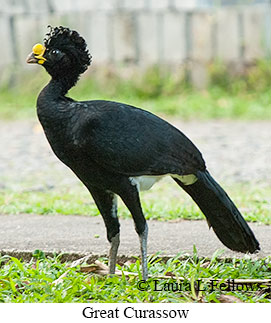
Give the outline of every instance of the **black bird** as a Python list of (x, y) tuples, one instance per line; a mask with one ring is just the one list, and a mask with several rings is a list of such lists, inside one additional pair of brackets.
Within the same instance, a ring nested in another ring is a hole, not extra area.
[(119, 222), (117, 216), (117, 194), (121, 198), (131, 213), (135, 224), (135, 229), (139, 236), (141, 248), (143, 279), (147, 279), (147, 243), (148, 227), (140, 204), (139, 191), (148, 189), (163, 176), (169, 175), (190, 195), (205, 215), (208, 222), (224, 245), (235, 251), (252, 253), (259, 250), (259, 244), (251, 230), (236, 207), (226, 193), (210, 175), (201, 154), (194, 144), (181, 132), (170, 124), (149, 112), (123, 103), (99, 100), (91, 101), (76, 101), (66, 96), (69, 89), (75, 85), (80, 76), (92, 62), (85, 40), (75, 31), (61, 26), (50, 29), (44, 40), (44, 45), (36, 44), (27, 59), (27, 63), (36, 63), (42, 65), (51, 76), (51, 80), (39, 94), (37, 102), (37, 113), (47, 138), (56, 156), (74, 172), (91, 193), (104, 220), (107, 231), (107, 237), (111, 245), (109, 259), (109, 270), (111, 274), (115, 272), (116, 259), (119, 243)]

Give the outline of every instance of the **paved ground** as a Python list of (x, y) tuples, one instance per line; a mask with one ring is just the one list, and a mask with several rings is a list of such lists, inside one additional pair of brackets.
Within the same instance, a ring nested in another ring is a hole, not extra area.
[[(32, 253), (35, 249), (40, 249), (46, 252), (61, 252), (82, 255), (90, 253), (97, 255), (107, 255), (109, 244), (106, 239), (105, 227), (101, 217), (73, 216), (61, 216), (15, 215), (0, 215), (0, 221), (1, 225), (0, 230), (0, 249), (3, 253), (18, 252), (28, 252)], [(224, 247), (217, 238), (212, 230), (209, 230), (206, 221), (184, 221), (172, 222), (148, 221), (149, 227), (149, 234), (148, 253), (153, 254), (159, 251), (163, 255), (176, 255), (180, 252), (191, 254), (193, 253), (193, 245), (195, 244), (200, 256), (204, 256), (211, 257), (217, 249), (225, 249), (223, 256), (228, 257), (234, 256), (242, 257), (242, 254), (233, 252)], [(121, 242), (119, 250), (119, 255), (139, 255), (139, 244), (132, 220), (121, 220)], [(261, 250), (256, 257), (260, 257), (271, 255), (271, 246), (270, 242), (271, 230), (271, 226), (252, 224), (251, 226), (261, 244)]]
[[(210, 122), (175, 122), (177, 126), (192, 139), (202, 152), (209, 168), (218, 181), (247, 182), (252, 182), (256, 185), (263, 182), (271, 183), (271, 122), (221, 122), (212, 121)], [(105, 236), (105, 228), (100, 217), (69, 216), (5, 215), (0, 215), (0, 249), (6, 252), (17, 251), (32, 251), (36, 249), (51, 251), (74, 252), (82, 254), (89, 253), (107, 254), (108, 246)], [(7, 188), (23, 190), (31, 188), (44, 190), (62, 185), (72, 185), (79, 183), (77, 179), (65, 166), (61, 164), (53, 154), (38, 123), (34, 121), (29, 121), (5, 123), (0, 121), (0, 191)], [(161, 251), (165, 254), (174, 255), (181, 251), (191, 253), (194, 243), (197, 247), (200, 255), (211, 256), (217, 248), (224, 248), (213, 232), (208, 230), (207, 223), (199, 221), (160, 222), (150, 221), (149, 248), (149, 253)], [(131, 221), (122, 220), (120, 254), (133, 255), (139, 255), (139, 243)], [(269, 240), (271, 236), (271, 226), (252, 225), (262, 246), (262, 250), (259, 256), (271, 255), (271, 244)], [(230, 256), (234, 254), (227, 250), (224, 256)], [(98, 234), (99, 238), (94, 237)]]

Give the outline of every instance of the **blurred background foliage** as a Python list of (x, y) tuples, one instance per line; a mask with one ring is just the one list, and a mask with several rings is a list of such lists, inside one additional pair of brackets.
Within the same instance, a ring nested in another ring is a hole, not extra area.
[(37, 0), (0, 0), (0, 38), (1, 42), (0, 61), (0, 118), (11, 119), (35, 117), (35, 102), (39, 92), (49, 80), (48, 75), (38, 66), (27, 66), (25, 59), (35, 42), (41, 42), (49, 24), (53, 26), (63, 25), (76, 30), (83, 36), (93, 57), (93, 64), (77, 85), (68, 94), (78, 100), (102, 99), (122, 101), (162, 115), (167, 115), (188, 119), (208, 119), (212, 118), (229, 119), (271, 119), (270, 87), (271, 71), (271, 0), (133, 0), (76, 0), (46, 0), (41, 2)]
[[(271, 60), (259, 60), (252, 64), (236, 71), (217, 59), (208, 65), (208, 86), (204, 89), (197, 89), (190, 81), (189, 71), (182, 67), (174, 68), (164, 65), (153, 65), (141, 70), (123, 66), (109, 66), (89, 69), (74, 88), (68, 94), (78, 100), (102, 99), (120, 101), (143, 108), (161, 115), (167, 115), (190, 119), (200, 119), (221, 118), (232, 119), (236, 118), (247, 119), (271, 119), (271, 93), (270, 89), (271, 79)], [(35, 111), (36, 99), (40, 91), (49, 80), (49, 76), (38, 66), (34, 66), (35, 72), (20, 73), (16, 76), (16, 80), (2, 85), (0, 91), (0, 118), (11, 119), (35, 117)]]

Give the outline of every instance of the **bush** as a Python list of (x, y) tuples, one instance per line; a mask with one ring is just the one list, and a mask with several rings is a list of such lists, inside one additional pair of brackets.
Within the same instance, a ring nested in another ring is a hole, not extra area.
[(256, 64), (250, 64), (250, 65), (237, 68), (227, 66), (227, 65), (222, 62), (217, 60), (212, 63), (209, 67), (209, 71), (210, 87), (218, 87), (224, 90), (229, 91), (233, 94), (237, 94), (241, 92), (263, 92), (269, 90), (271, 82), (271, 60), (259, 60), (254, 63)]

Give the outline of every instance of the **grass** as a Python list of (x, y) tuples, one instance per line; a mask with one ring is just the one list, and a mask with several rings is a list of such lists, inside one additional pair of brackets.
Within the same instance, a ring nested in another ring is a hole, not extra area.
[[(120, 95), (112, 95), (105, 93), (94, 92), (91, 90), (92, 81), (86, 79), (81, 81), (82, 85), (79, 82), (78, 88), (69, 94), (73, 98), (79, 100), (87, 100), (102, 99), (122, 102), (136, 106), (160, 115), (164, 115), (177, 117), (185, 119), (200, 119), (204, 120), (213, 119), (231, 119), (262, 120), (271, 119), (271, 108), (270, 110), (271, 95), (269, 91), (263, 93), (251, 94), (246, 93), (234, 95), (234, 96), (221, 89), (213, 88), (208, 91), (204, 90), (205, 91), (186, 90), (177, 95), (163, 96), (156, 98), (141, 98), (134, 95), (118, 94)], [(36, 100), (41, 88), (33, 90), (31, 94), (27, 94), (14, 91), (4, 92), (0, 93), (0, 119), (17, 119), (34, 118), (36, 113), (35, 107), (36, 105)], [(86, 92), (85, 88), (91, 89)]]
[[(10, 189), (2, 190), (0, 196), (0, 214), (63, 214), (86, 215), (95, 216), (100, 215), (94, 203), (87, 190), (80, 185), (66, 186), (44, 191), (33, 191), (20, 189), (16, 191)], [(161, 183), (158, 183), (149, 191), (141, 193), (141, 200), (145, 215), (148, 220), (158, 220), (163, 221), (185, 219), (191, 220), (204, 219), (204, 217), (195, 204), (177, 185), (168, 179), (164, 179)], [(271, 188), (267, 185), (251, 185), (247, 184), (240, 184), (222, 185), (233, 199), (243, 214), (246, 220), (252, 222), (257, 222), (265, 224), (271, 224), (270, 207), (269, 201), (271, 193)], [(130, 213), (120, 200), (119, 207), (119, 216), (123, 218), (130, 218)]]
[[(198, 258), (196, 249), (194, 246), (194, 255), (182, 260), (179, 255), (164, 262), (157, 255), (149, 257), (149, 272), (153, 277), (148, 280), (146, 284), (138, 285), (141, 279), (140, 264), (138, 259), (133, 262), (128, 262), (122, 265), (118, 265), (118, 269), (138, 274), (138, 277), (130, 276), (101, 276), (84, 272), (80, 266), (68, 269), (68, 265), (61, 262), (59, 256), (51, 257), (45, 257), (42, 251), (36, 252), (30, 262), (24, 262), (12, 257), (5, 256), (0, 259), (0, 302), (28, 303), (37, 302), (55, 303), (74, 302), (154, 302), (164, 303), (173, 302), (223, 302), (223, 297), (228, 296), (228, 301), (257, 302), (269, 303), (271, 298), (270, 287), (265, 284), (244, 285), (233, 290), (228, 290), (217, 280), (221, 279), (225, 284), (228, 279), (270, 279), (271, 267), (270, 258), (257, 260), (245, 259), (235, 259), (218, 261), (216, 253), (211, 259)], [(177, 278), (159, 279), (158, 275), (173, 275), (184, 278), (184, 282)], [(67, 275), (57, 285), (53, 282), (68, 271)], [(170, 283), (174, 287), (170, 289), (166, 283)]]
[[(271, 298), (270, 286), (253, 284), (237, 290), (225, 290), (224, 286), (219, 284), (218, 279), (222, 279), (227, 285), (227, 279), (271, 279), (271, 258), (255, 260), (245, 257), (241, 259), (218, 259), (221, 255), (220, 251), (213, 255), (212, 259), (198, 258), (195, 246), (194, 253), (189, 259), (179, 255), (164, 262), (157, 255), (149, 257), (149, 272), (153, 277), (148, 280), (146, 290), (139, 290), (138, 284), (141, 279), (140, 263), (139, 259), (118, 266), (119, 269), (138, 274), (138, 278), (131, 276), (113, 277), (103, 276), (87, 273), (79, 266), (68, 269), (70, 263), (61, 263), (61, 256), (46, 257), (42, 251), (35, 251), (31, 262), (25, 262), (16, 258), (7, 256), (0, 258), (0, 302), (30, 303), (35, 302), (53, 303), (80, 302), (167, 302), (237, 302), (258, 302), (269, 303)], [(12, 214), (17, 213), (56, 214), (75, 214), (97, 216), (98, 212), (87, 191), (80, 185), (74, 185), (72, 189), (66, 187), (51, 189), (43, 191), (22, 191), (2, 190), (0, 196), (0, 213)], [(193, 202), (174, 184), (158, 183), (152, 190), (142, 194), (143, 207), (147, 219), (167, 220), (190, 219), (203, 219), (202, 215)], [(267, 186), (252, 186), (245, 184), (225, 186), (230, 195), (234, 196), (236, 202), (247, 220), (271, 224), (270, 207), (269, 201), (271, 188)], [(124, 205), (120, 203), (119, 213), (125, 218), (130, 216)], [(184, 282), (175, 278), (161, 279), (157, 276), (173, 275), (179, 277), (184, 277)], [(66, 272), (70, 271), (57, 286), (53, 282)], [(197, 281), (201, 281), (199, 291), (197, 287)], [(106, 258), (100, 260), (106, 263)]]
[[(78, 100), (84, 100), (101, 99), (119, 101), (140, 107), (160, 115), (174, 116), (186, 119), (238, 119), (251, 120), (258, 119), (262, 120), (271, 119), (271, 95), (269, 87), (271, 80), (271, 64), (267, 61), (263, 61), (248, 69), (245, 76), (231, 76), (222, 63), (211, 64), (209, 70), (210, 85), (204, 90), (197, 90), (192, 88), (189, 83), (184, 81), (184, 73), (183, 69), (172, 71), (161, 67), (153, 66), (143, 72), (126, 70), (122, 68), (117, 72), (109, 68), (96, 70), (91, 69), (70, 92), (70, 96)], [(7, 85), (0, 88), (0, 119), (13, 119), (35, 117), (36, 99), (41, 89), (46, 85), (50, 77), (38, 66), (33, 66), (33, 73), (18, 75), (17, 84), (12, 87)]]
[[(139, 290), (138, 284), (141, 279), (140, 261), (129, 262), (117, 268), (138, 274), (138, 278), (131, 276), (113, 277), (90, 274), (83, 271), (81, 267), (71, 268), (68, 273), (58, 285), (52, 283), (68, 270), (69, 263), (61, 263), (61, 256), (45, 257), (43, 251), (35, 251), (32, 260), (28, 262), (21, 261), (13, 257), (1, 257), (0, 262), (0, 302), (42, 302), (46, 303), (81, 302), (154, 302), (162, 303), (175, 302), (245, 302), (256, 302), (269, 303), (271, 298), (270, 286), (260, 285), (245, 286), (239, 290), (227, 290), (216, 281), (221, 278), (226, 285), (228, 279), (271, 279), (271, 267), (270, 258), (254, 260), (245, 257), (241, 259), (218, 259), (221, 255), (220, 251), (213, 255), (212, 259), (198, 258), (195, 247), (194, 254), (188, 258), (179, 255), (164, 262), (157, 255), (149, 257), (149, 272), (153, 277), (148, 280), (146, 290)], [(73, 214), (97, 216), (98, 212), (88, 192), (79, 184), (70, 188), (64, 186), (52, 189), (32, 191), (28, 188), (24, 191), (22, 187), (16, 190), (2, 190), (0, 197), (0, 213)], [(173, 183), (167, 186), (166, 179), (157, 183), (151, 191), (142, 193), (143, 208), (147, 219), (155, 219), (163, 221), (183, 219), (202, 219), (203, 216), (192, 201)], [(270, 207), (269, 199), (271, 191), (269, 186), (260, 185), (254, 186), (246, 184), (231, 185), (223, 185), (234, 199), (247, 220), (271, 224)], [(124, 205), (120, 203), (119, 213), (123, 218), (131, 217)], [(176, 279), (161, 279), (156, 277), (174, 274), (178, 277), (185, 277), (184, 281)], [(197, 290), (197, 281), (201, 282), (201, 290)], [(106, 258), (100, 260), (106, 263)]]

